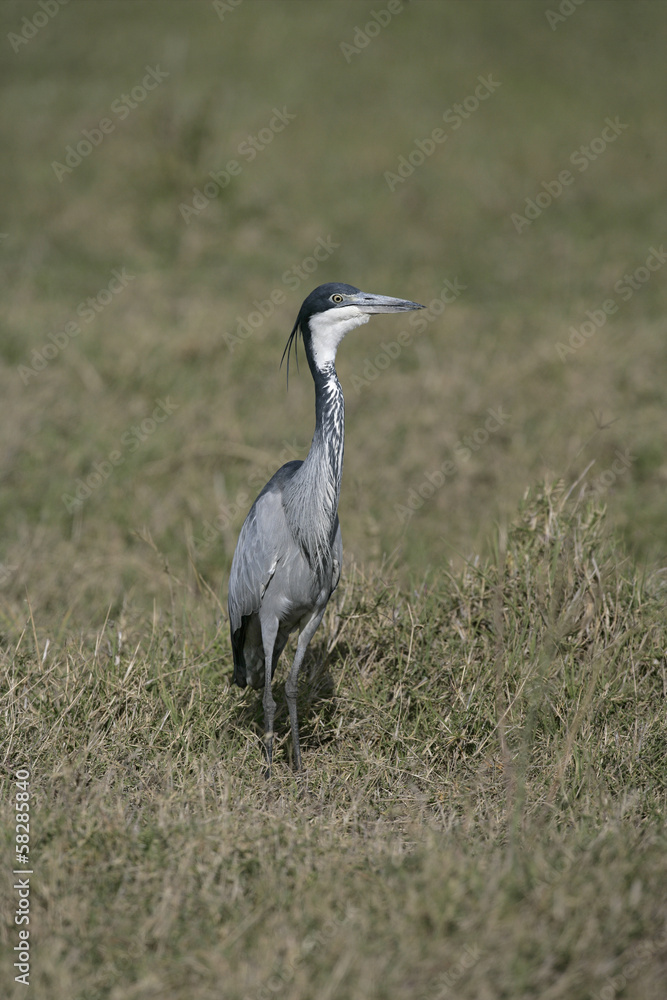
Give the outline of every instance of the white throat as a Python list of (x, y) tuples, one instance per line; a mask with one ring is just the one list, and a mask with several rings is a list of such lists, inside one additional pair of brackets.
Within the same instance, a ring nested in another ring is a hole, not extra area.
[(357, 306), (351, 305), (340, 308), (334, 308), (311, 316), (309, 322), (313, 355), (316, 366), (321, 369), (328, 363), (334, 363), (339, 343), (349, 331), (369, 321), (370, 315), (359, 310)]

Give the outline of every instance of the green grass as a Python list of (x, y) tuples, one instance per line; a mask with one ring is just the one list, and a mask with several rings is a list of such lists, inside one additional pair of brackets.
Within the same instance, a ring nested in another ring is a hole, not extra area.
[[(31, 985), (37, 998), (415, 998), (663, 999), (665, 971), (665, 460), (667, 365), (663, 266), (627, 295), (627, 280), (665, 240), (664, 7), (655, 3), (584, 3), (551, 31), (544, 3), (409, 3), (349, 62), (342, 50), (385, 4), (245, 1), (220, 17), (208, 2), (72, 2), (14, 52), (9, 40), (41, 8), (28, 2), (1, 4), (0, 281), (0, 390), (3, 402), (0, 580), (2, 690), (3, 996), (23, 995), (13, 978), (14, 772), (25, 763), (31, 768)], [(262, 484), (283, 461), (306, 454), (313, 428), (312, 383), (304, 364), (286, 389), (278, 361), (303, 297), (327, 279), (436, 305), (418, 332), (399, 317), (379, 317), (342, 344), (338, 365), (349, 418), (340, 516), (347, 559), (343, 581), (308, 655), (300, 692), (305, 774), (293, 776), (280, 668), (277, 766), (270, 785), (261, 776), (261, 699), (233, 688), (224, 598), (231, 557), (245, 513)], [(60, 182), (51, 166), (107, 115), (115, 128)], [(187, 225), (179, 208), (235, 157), (242, 170)], [(511, 217), (569, 167), (575, 180), (519, 234)], [(440, 126), (448, 138), (392, 192), (384, 176)], [(569, 157), (601, 135), (608, 117), (628, 125), (582, 172)], [(501, 83), (456, 130), (442, 116), (473, 94), (481, 76)], [(122, 119), (111, 108), (144, 79), (149, 66), (170, 74)], [(609, 298), (619, 309), (570, 355), (558, 349)], [(268, 127), (277, 109), (295, 117), (249, 162), (238, 147)], [(236, 329), (275, 290), (285, 295), (252, 335), (235, 343)], [(297, 276), (321, 239), (333, 249), (312, 274)], [(41, 370), (28, 371), (51, 337), (62, 346)], [(466, 287), (440, 313), (437, 302), (446, 280)], [(125, 269), (125, 286), (107, 295), (113, 272)]]

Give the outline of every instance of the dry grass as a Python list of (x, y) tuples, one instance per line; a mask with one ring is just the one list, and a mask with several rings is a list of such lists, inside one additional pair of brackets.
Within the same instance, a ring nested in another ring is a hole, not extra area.
[[(31, 768), (33, 994), (50, 998), (423, 998), (661, 999), (664, 994), (665, 642), (664, 604), (666, 380), (663, 267), (627, 295), (618, 290), (665, 237), (664, 20), (660, 3), (585, 3), (552, 31), (541, 4), (410, 3), (349, 62), (341, 49), (383, 4), (244, 1), (220, 16), (209, 2), (71, 1), (15, 53), (7, 38), (35, 13), (28, 3), (0, 4), (2, 219), (0, 223), (0, 391), (3, 401), (0, 581), (3, 764), (2, 837), (9, 872), (15, 833), (12, 774), (26, 760)], [(276, 774), (269, 787), (261, 776), (261, 708), (256, 694), (233, 691), (223, 594), (236, 538), (249, 504), (279, 463), (306, 453), (313, 425), (311, 380), (304, 368), (286, 393), (278, 358), (303, 297), (325, 279), (431, 303), (430, 322), (397, 354), (400, 318), (379, 318), (343, 344), (339, 357), (348, 421), (341, 517), (347, 562), (343, 582), (311, 651), (301, 692), (306, 774), (290, 772), (287, 716), (281, 706)], [(394, 192), (384, 177), (490, 74), (499, 86)], [(234, 156), (244, 169), (187, 225), (178, 209)], [(61, 182), (51, 167), (107, 114), (115, 129)], [(520, 234), (511, 217), (568, 166), (575, 180)], [(11, 995), (16, 893), (2, 882), (3, 994)], [(148, 65), (170, 74), (122, 120), (110, 107), (144, 78)], [(570, 356), (557, 350), (611, 296), (620, 308)], [(599, 137), (608, 116), (628, 125), (582, 172), (569, 157)], [(251, 162), (237, 150), (268, 126), (276, 107), (295, 116)], [(286, 296), (251, 336), (236, 344), (229, 337), (274, 289)], [(76, 319), (81, 331), (34, 375), (26, 367)], [(320, 239), (338, 244), (314, 273), (293, 279)], [(445, 280), (466, 287), (436, 316)], [(105, 303), (114, 269), (133, 276)], [(85, 320), (88, 297), (104, 307)], [(96, 485), (72, 504), (81, 481)]]
[[(301, 695), (306, 772), (296, 779), (288, 766), (289, 727), (284, 705), (278, 718), (279, 750), (271, 784), (262, 777), (260, 697), (230, 691), (228, 632), (214, 633), (215, 602), (208, 601), (210, 619), (109, 624), (91, 641), (68, 639), (46, 648), (44, 636), (27, 632), (3, 655), (8, 759), (32, 767), (34, 987), (50, 997), (215, 997), (258, 997), (544, 997), (583, 1000), (626, 975), (633, 988), (614, 994), (659, 1000), (664, 986), (665, 879), (665, 618), (657, 582), (641, 579), (629, 563), (619, 565), (595, 505), (555, 487), (529, 496), (494, 557), (404, 596), (387, 575), (348, 574), (315, 643)], [(11, 848), (11, 774), (3, 781), (7, 850)], [(16, 930), (5, 924), (3, 941), (10, 945)]]

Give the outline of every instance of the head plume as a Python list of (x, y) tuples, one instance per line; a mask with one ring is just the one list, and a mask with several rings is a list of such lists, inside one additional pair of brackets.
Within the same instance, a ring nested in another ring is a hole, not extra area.
[(300, 331), (301, 312), (297, 319), (286, 344), (281, 359), (280, 368), (282, 365), (287, 355), (287, 362), (286, 370), (287, 380), (287, 387), (289, 384), (289, 373), (290, 357), (293, 347), (296, 360), (297, 368), (297, 372), (299, 371), (298, 362), (298, 342)]

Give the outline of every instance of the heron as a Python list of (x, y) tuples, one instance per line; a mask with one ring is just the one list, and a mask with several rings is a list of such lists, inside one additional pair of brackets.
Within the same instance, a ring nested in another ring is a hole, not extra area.
[(377, 314), (402, 312), (424, 308), (417, 302), (364, 292), (351, 285), (334, 282), (320, 285), (305, 298), (284, 350), (280, 365), (287, 355), (287, 379), (292, 348), (297, 356), (299, 333), (315, 386), (315, 430), (306, 459), (287, 462), (277, 471), (256, 498), (241, 529), (231, 567), (228, 595), (228, 607), (233, 657), (233, 683), (263, 691), (264, 745), (267, 763), (266, 775), (270, 778), (273, 754), (275, 703), (272, 692), (272, 679), (280, 656), (292, 631), (299, 630), (294, 659), (285, 686), (293, 746), (293, 766), (297, 772), (302, 769), (297, 712), (297, 681), (306, 650), (322, 620), (327, 604), (339, 581), (342, 563), (342, 540), (338, 516), (344, 452), (344, 397), (335, 367), (336, 350), (345, 335)]

